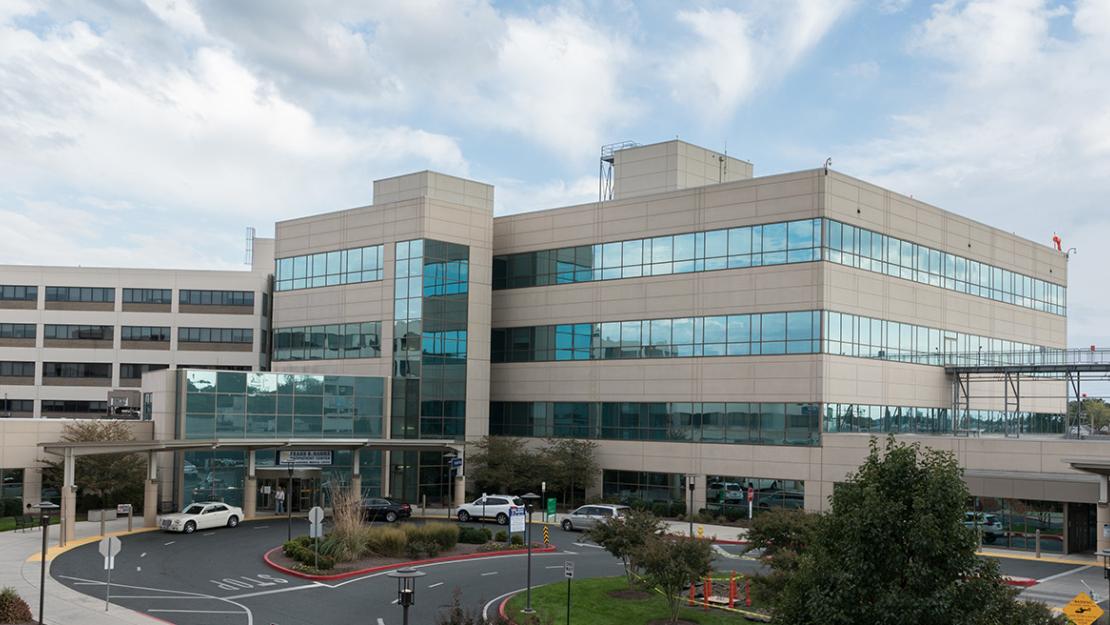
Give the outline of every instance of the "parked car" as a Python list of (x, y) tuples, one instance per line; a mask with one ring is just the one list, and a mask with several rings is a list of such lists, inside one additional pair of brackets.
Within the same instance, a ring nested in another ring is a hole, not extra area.
[(509, 515), (511, 510), (517, 507), (523, 507), (524, 503), (520, 498), (507, 495), (483, 495), (471, 503), (458, 506), (457, 519), (462, 522), (477, 520), (494, 519), (500, 525), (507, 525), (509, 521)]
[(157, 517), (158, 525), (163, 531), (180, 532), (190, 534), (198, 530), (225, 526), (235, 528), (243, 517), (243, 509), (220, 502), (197, 502), (189, 505), (180, 513), (161, 515)]
[(983, 541), (992, 544), (999, 538), (1004, 537), (1004, 531), (1002, 521), (997, 515), (978, 512), (965, 512), (964, 526), (973, 529), (978, 528), (982, 533)]
[(564, 531), (587, 530), (616, 517), (624, 516), (632, 509), (627, 505), (595, 504), (582, 506), (575, 510), (560, 523)]
[(707, 499), (710, 501), (716, 501), (729, 502), (738, 501), (745, 498), (746, 494), (741, 484), (734, 482), (712, 482), (708, 484), (707, 493)]
[(363, 517), (366, 520), (383, 520), (387, 522), (392, 523), (402, 518), (407, 518), (411, 517), (411, 508), (410, 504), (396, 501), (386, 498), (370, 498), (363, 499), (361, 504)]

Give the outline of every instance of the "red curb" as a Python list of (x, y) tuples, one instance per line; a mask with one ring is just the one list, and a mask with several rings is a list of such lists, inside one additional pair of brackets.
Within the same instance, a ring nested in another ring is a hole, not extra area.
[[(429, 559), (404, 562), (328, 575), (318, 575), (301, 572), (279, 565), (270, 558), (271, 554), (282, 549), (282, 547), (276, 547), (267, 551), (263, 556), (265, 563), (270, 567), (289, 575), (305, 579), (320, 581), (329, 581), (342, 580), (367, 574), (401, 568), (425, 565), (433, 563), (459, 561), (506, 555), (523, 555), (528, 553), (528, 549), (518, 549), (447, 556)], [(545, 548), (533, 548), (532, 553), (548, 553), (558, 551), (554, 546)]]
[(512, 621), (508, 619), (506, 608), (509, 601), (514, 597), (516, 593), (514, 593), (506, 597), (500, 604), (498, 608), (498, 612), (500, 617), (504, 620), (508, 621), (512, 624)]
[(1039, 583), (1037, 579), (1024, 577), (1002, 576), (1003, 582), (1008, 585), (1027, 588), (1035, 585)]

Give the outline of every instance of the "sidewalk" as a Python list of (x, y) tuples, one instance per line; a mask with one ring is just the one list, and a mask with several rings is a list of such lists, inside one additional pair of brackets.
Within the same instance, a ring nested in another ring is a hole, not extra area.
[[(51, 578), (47, 569), (44, 621), (52, 625), (114, 625), (122, 623), (149, 625), (163, 622), (115, 605), (105, 612), (103, 600), (71, 590)], [(33, 530), (0, 532), (0, 587), (13, 587), (30, 606), (34, 617), (38, 619), (39, 584), (41, 568), (40, 558), (42, 543), (42, 527)], [(100, 522), (77, 522), (75, 539), (69, 542), (69, 548), (99, 539)], [(65, 550), (56, 547), (58, 526), (51, 526), (47, 566), (52, 558)], [(126, 534), (127, 519), (118, 519), (106, 522), (106, 533)], [(142, 531), (142, 519), (135, 516), (132, 526)]]
[[(707, 524), (695, 522), (693, 526), (694, 535), (699, 536), (699, 527), (701, 531), (700, 536), (724, 542), (734, 542), (746, 540), (747, 528)], [(452, 508), (450, 515), (448, 509), (428, 507), (425, 511), (418, 506), (414, 506), (412, 513), (415, 518), (451, 520), (456, 519)], [(664, 520), (668, 533), (675, 535), (686, 536), (690, 534), (690, 526), (688, 522), (684, 521)], [(559, 513), (552, 517), (548, 517), (547, 525), (559, 526), (564, 518), (570, 515), (564, 513)], [(536, 523), (543, 522), (543, 514), (533, 513), (533, 519)]]

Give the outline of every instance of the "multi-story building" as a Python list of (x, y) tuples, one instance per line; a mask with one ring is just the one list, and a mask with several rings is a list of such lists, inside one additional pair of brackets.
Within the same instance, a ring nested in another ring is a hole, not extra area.
[[(0, 418), (0, 463), (8, 496), (19, 489), (26, 500), (38, 502), (40, 475), (33, 467), (40, 456), (36, 443), (45, 440), (57, 440), (68, 419), (137, 416), (141, 408), (140, 388), (144, 372), (181, 367), (238, 370), (268, 369), (273, 239), (253, 239), (251, 270), (223, 271), (0, 265)], [(135, 424), (137, 436), (150, 438), (149, 427)], [(22, 421), (42, 417), (50, 420)]]
[[(276, 445), (326, 453), (336, 479), (413, 501), (446, 502), (462, 498), (465, 470), (454, 469), (470, 444), (485, 435), (595, 440), (602, 469), (587, 496), (684, 502), (695, 508), (732, 510), (751, 490), (756, 507), (825, 508), (832, 489), (864, 459), (871, 436), (890, 434), (957, 453), (978, 510), (1004, 520), (998, 544), (1029, 549), (1028, 528), (1043, 529), (1045, 550), (1078, 551), (1094, 547), (1096, 521), (1110, 523), (1105, 478), (1072, 468), (1074, 459), (1105, 457), (1109, 443), (1065, 438), (1063, 382), (1033, 377), (1022, 382), (1022, 402), (988, 394), (961, 399), (946, 365), (1055, 353), (1066, 346), (1066, 254), (826, 168), (754, 178), (751, 164), (678, 141), (606, 152), (600, 202), (494, 218), (492, 186), (426, 171), (375, 182), (373, 205), (278, 222), (273, 255), (272, 373), (155, 372), (143, 380), (153, 399), (154, 439), (178, 438), (177, 463), (165, 463), (162, 498), (225, 497), (263, 508)], [(171, 342), (171, 364), (202, 364), (180, 354)], [(44, 398), (48, 385), (28, 387)], [(269, 269), (255, 268), (260, 285)]]

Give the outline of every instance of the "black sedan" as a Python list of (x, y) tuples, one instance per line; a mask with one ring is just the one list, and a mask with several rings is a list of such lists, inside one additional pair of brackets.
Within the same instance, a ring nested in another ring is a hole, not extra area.
[(391, 523), (403, 518), (407, 518), (411, 516), (411, 507), (408, 503), (404, 503), (385, 498), (369, 498), (362, 501), (363, 518), (370, 521), (377, 520), (384, 520)]

